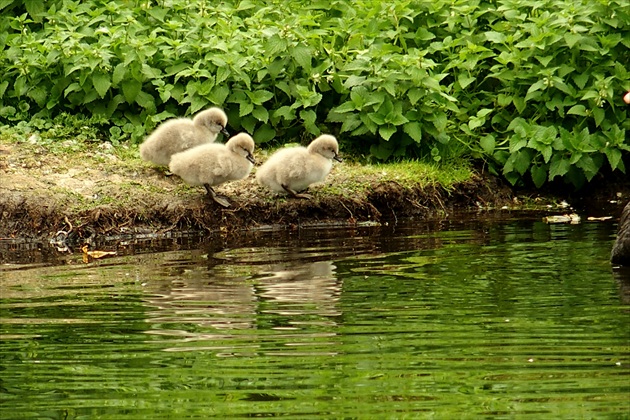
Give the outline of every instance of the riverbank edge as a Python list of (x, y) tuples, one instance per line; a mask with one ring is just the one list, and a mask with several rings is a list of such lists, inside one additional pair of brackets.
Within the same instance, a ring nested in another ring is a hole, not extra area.
[[(225, 209), (208, 200), (201, 189), (182, 186), (181, 181), (139, 160), (134, 147), (121, 154), (120, 149), (86, 150), (82, 144), (80, 150), (73, 152), (69, 144), (61, 151), (37, 143), (0, 141), (0, 241), (23, 239), (46, 241), (65, 240), (79, 243), (87, 238), (106, 235), (157, 234), (180, 231), (193, 232), (219, 232), (276, 228), (296, 228), (317, 225), (374, 225), (412, 218), (420, 220), (446, 216), (456, 211), (486, 211), (490, 209), (518, 210), (533, 209), (560, 213), (572, 210), (558, 203), (574, 198), (570, 193), (556, 194), (516, 190), (498, 178), (474, 169), (447, 185), (434, 180), (417, 182), (395, 176), (388, 165), (379, 166), (379, 176), (365, 175), (358, 164), (335, 167), (323, 187), (315, 189), (312, 200), (305, 200), (271, 196), (256, 185), (252, 174), (248, 179), (225, 185), (233, 203), (232, 207)], [(593, 186), (580, 193), (578, 200), (627, 201), (630, 194), (630, 184), (616, 181)]]

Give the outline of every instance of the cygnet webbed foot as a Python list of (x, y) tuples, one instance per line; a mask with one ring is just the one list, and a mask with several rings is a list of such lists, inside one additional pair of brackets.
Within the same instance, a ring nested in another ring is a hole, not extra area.
[(299, 193), (290, 188), (286, 185), (282, 184), (283, 189), (293, 197), (295, 198), (306, 199), (310, 199), (313, 197), (309, 194), (305, 193)]
[(205, 187), (208, 194), (213, 201), (226, 208), (229, 208), (231, 205), (226, 196), (222, 195), (216, 193), (209, 184), (204, 184), (204, 188)]

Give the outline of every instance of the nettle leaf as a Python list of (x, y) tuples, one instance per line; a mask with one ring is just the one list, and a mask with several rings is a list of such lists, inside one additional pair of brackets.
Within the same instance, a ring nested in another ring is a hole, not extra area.
[(35, 101), (38, 105), (38, 106), (42, 107), (47, 104), (46, 103), (48, 99), (48, 91), (42, 87), (41, 86), (37, 86), (28, 92), (28, 96)]
[(127, 66), (123, 65), (125, 64), (119, 63), (114, 69), (112, 77), (112, 82), (116, 85), (118, 85), (125, 77), (127, 70)]
[(220, 105), (224, 104), (230, 92), (229, 86), (224, 85), (221, 85), (213, 87), (211, 92), (206, 96), (212, 103), (216, 105)]
[(622, 156), (622, 152), (618, 149), (614, 148), (606, 148), (604, 151), (612, 170), (615, 170), (621, 167), (620, 163), (624, 163), (621, 160)]
[(551, 161), (549, 169), (549, 175), (548, 180), (551, 181), (557, 176), (564, 176), (569, 170), (571, 166), (569, 160), (559, 155), (554, 155)]
[(283, 38), (278, 35), (279, 34), (275, 34), (268, 38), (267, 37), (267, 41), (265, 45), (265, 49), (268, 55), (274, 56), (286, 50), (287, 46), (287, 41)]
[(437, 113), (433, 114), (432, 118), (430, 119), (433, 123), (438, 132), (442, 132), (446, 129), (447, 123), (447, 115), (443, 112), (435, 112)]
[(411, 137), (415, 142), (420, 143), (422, 139), (422, 126), (419, 122), (415, 121), (413, 121), (406, 123), (403, 127), (403, 131)]
[(280, 117), (288, 121), (293, 121), (296, 117), (295, 111), (292, 107), (288, 106), (282, 106), (274, 111), (273, 114), (273, 119), (280, 118)]
[(130, 104), (134, 103), (142, 87), (142, 83), (134, 79), (129, 79), (124, 81), (121, 85), (124, 97), (125, 97), (126, 101)]
[(462, 89), (464, 89), (477, 79), (474, 77), (470, 77), (464, 74), (461, 74), (458, 78), (458, 82)]
[(587, 116), (586, 107), (583, 105), (578, 105), (580, 104), (576, 105), (575, 105), (568, 110), (566, 114), (572, 115)]
[(253, 137), (256, 143), (260, 144), (267, 142), (271, 140), (276, 136), (276, 132), (274, 128), (268, 124), (263, 124), (255, 131)]
[(514, 161), (513, 162), (514, 168), (521, 176), (525, 174), (530, 165), (533, 155), (533, 151), (528, 148), (524, 148), (515, 153), (514, 157)]
[(576, 86), (580, 88), (580, 89), (584, 89), (589, 78), (590, 78), (590, 74), (586, 72), (582, 73), (578, 73), (573, 76), (572, 79)]
[(103, 73), (97, 72), (92, 75), (92, 83), (94, 88), (97, 92), (100, 97), (104, 98), (112, 83), (111, 83), (109, 75)]
[(489, 31), (484, 33), (484, 36), (485, 34), (487, 40), (493, 43), (504, 43), (506, 40), (506, 36), (502, 33), (494, 31)]
[(392, 135), (396, 133), (397, 129), (395, 126), (391, 125), (383, 125), (379, 127), (379, 133), (384, 140), (388, 140), (390, 139)]
[(353, 111), (357, 109), (352, 101), (346, 101), (337, 107), (332, 110), (333, 111), (337, 113), (345, 113)]
[(311, 125), (315, 123), (317, 116), (314, 110), (301, 110), (299, 114), (301, 119), (304, 121), (305, 125)]
[(411, 105), (415, 105), (424, 95), (423, 91), (422, 90), (417, 88), (413, 88), (408, 91), (407, 96), (411, 104)]
[(267, 109), (262, 106), (258, 105), (253, 109), (252, 114), (255, 118), (262, 122), (267, 123), (269, 118), (269, 114), (267, 110)]
[(272, 92), (265, 90), (257, 90), (253, 92), (246, 92), (247, 95), (255, 105), (260, 105), (265, 102), (269, 100), (274, 96)]
[(239, 103), (239, 116), (242, 117), (251, 114), (254, 108), (254, 104), (250, 102), (246, 101), (242, 101), (240, 102)]
[(346, 80), (343, 84), (344, 86), (345, 87), (349, 89), (355, 86), (360, 85), (364, 82), (367, 78), (363, 76), (351, 75)]
[(603, 108), (597, 107), (592, 109), (592, 114), (595, 120), (596, 126), (599, 127), (604, 120), (605, 116), (605, 111)]
[(490, 134), (488, 134), (480, 139), (480, 145), (486, 154), (491, 155), (494, 153), (496, 142), (494, 135)]
[(598, 173), (601, 165), (601, 160), (598, 164), (592, 156), (588, 155), (583, 155), (580, 160), (576, 162), (576, 166), (581, 169), (582, 169), (586, 179), (590, 182), (594, 176)]
[(291, 55), (298, 64), (303, 68), (307, 70), (311, 68), (311, 61), (312, 53), (310, 48), (301, 44), (300, 44), (292, 48)]
[(542, 187), (546, 181), (548, 171), (546, 165), (533, 165), (530, 169), (531, 178), (534, 183), (534, 185), (538, 188)]
[(357, 129), (358, 127), (362, 125), (362, 123), (359, 117), (359, 115), (355, 114), (345, 114), (344, 117), (345, 117), (342, 124), (340, 131), (343, 132), (353, 131)]
[(231, 74), (231, 70), (226, 66), (222, 66), (224, 67), (219, 67), (217, 68), (215, 76), (216, 80), (215, 82), (217, 85), (228, 79)]

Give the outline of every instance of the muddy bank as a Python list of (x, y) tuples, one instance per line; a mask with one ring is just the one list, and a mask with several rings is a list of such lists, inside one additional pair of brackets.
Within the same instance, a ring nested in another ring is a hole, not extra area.
[[(381, 170), (367, 174), (361, 171), (358, 164), (346, 163), (335, 167), (324, 184), (312, 188), (313, 199), (305, 200), (276, 197), (258, 187), (253, 177), (219, 187), (217, 191), (231, 198), (232, 208), (225, 209), (206, 199), (203, 188), (186, 187), (179, 179), (138, 160), (136, 150), (114, 150), (107, 142), (72, 152), (73, 143), (59, 149), (34, 143), (0, 143), (0, 239), (28, 238), (46, 240), (65, 235), (68, 242), (79, 243), (99, 235), (117, 235), (139, 233), (163, 233), (173, 231), (220, 231), (253, 230), (268, 226), (298, 227), (326, 223), (353, 225), (364, 223), (382, 223), (410, 217), (428, 219), (437, 215), (447, 215), (459, 209), (522, 208), (538, 199), (538, 193), (518, 194), (498, 179), (474, 172), (447, 187), (433, 181), (413, 183), (408, 180), (400, 181), (389, 171)], [(615, 187), (599, 198), (610, 201), (618, 194), (627, 195), (629, 191)]]

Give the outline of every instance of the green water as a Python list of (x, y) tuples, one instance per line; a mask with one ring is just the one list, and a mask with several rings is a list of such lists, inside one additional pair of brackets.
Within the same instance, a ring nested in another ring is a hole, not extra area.
[(85, 264), (78, 253), (58, 258), (41, 250), (15, 251), (16, 264), (5, 255), (0, 274), (0, 418), (121, 419), (284, 417), (297, 418), (630, 418), (630, 282), (607, 262), (614, 235), (614, 224), (547, 225), (533, 220), (511, 221), (475, 221), (427, 226), (420, 222), (388, 228), (315, 229), (287, 232), (260, 232), (235, 240), (219, 236), (205, 239), (187, 238), (150, 245), (163, 251), (152, 252), (135, 242), (121, 243), (117, 257)]

